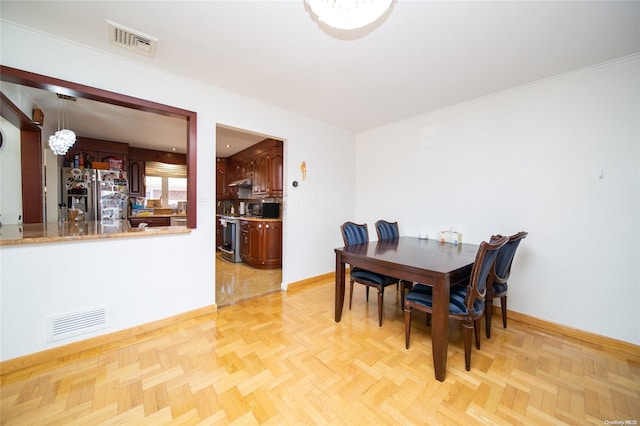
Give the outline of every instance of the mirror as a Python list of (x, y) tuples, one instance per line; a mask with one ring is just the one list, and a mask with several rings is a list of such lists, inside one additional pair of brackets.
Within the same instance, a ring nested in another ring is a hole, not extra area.
[[(70, 125), (80, 136), (106, 140), (127, 142), (132, 147), (156, 150), (182, 153), (186, 154), (187, 170), (187, 228), (196, 228), (196, 113), (174, 107), (57, 79), (0, 65), (0, 77), (3, 82), (19, 85), (36, 99), (40, 98), (38, 107), (44, 110), (45, 119), (57, 124), (58, 119), (56, 109), (58, 105), (56, 93), (77, 97), (79, 114), (93, 113), (92, 118), (79, 116), (69, 118)], [(165, 138), (155, 137), (150, 129), (156, 129), (170, 136)], [(99, 123), (101, 119), (103, 123), (83, 128), (84, 123)], [(116, 132), (123, 130), (131, 132), (124, 137)], [(99, 128), (111, 133), (100, 133)], [(23, 178), (26, 176), (23, 167)], [(47, 113), (47, 109), (55, 111)], [(19, 123), (16, 127), (23, 128)], [(46, 140), (44, 133), (42, 139)]]

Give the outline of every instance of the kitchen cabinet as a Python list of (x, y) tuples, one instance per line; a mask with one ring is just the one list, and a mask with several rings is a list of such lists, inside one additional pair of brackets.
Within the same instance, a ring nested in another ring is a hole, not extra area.
[(238, 242), (239, 246), (241, 260), (246, 263), (249, 263), (249, 227), (251, 222), (242, 220), (240, 222), (240, 241)]
[(171, 225), (171, 216), (142, 216), (140, 217), (129, 217), (129, 221), (132, 228), (136, 228), (141, 223), (146, 223), (148, 227), (167, 226)]
[[(124, 143), (102, 140), (83, 137), (78, 137), (75, 144), (70, 148), (67, 154), (67, 158), (71, 161), (73, 161), (75, 156), (84, 154), (93, 161), (104, 162), (108, 162), (110, 158), (121, 160), (124, 168), (127, 163), (129, 147), (128, 144)], [(74, 167), (71, 163), (69, 166)]]
[[(259, 197), (281, 197), (283, 194), (283, 154), (282, 143), (279, 141), (272, 141), (277, 143), (264, 151), (257, 154), (254, 159), (253, 174), (253, 195)], [(265, 141), (270, 142), (271, 140)]]
[(145, 197), (145, 182), (144, 175), (145, 165), (144, 161), (130, 160), (129, 163), (128, 177), (129, 181), (129, 196), (136, 197)]
[[(217, 182), (217, 190), (218, 198), (238, 198), (238, 187), (228, 187), (228, 184), (236, 180), (251, 179), (252, 183), (251, 196), (258, 198), (283, 197), (283, 141), (272, 139), (266, 139), (226, 159), (222, 158), (219, 160), (227, 160), (226, 167), (226, 183), (222, 189), (220, 179)], [(220, 164), (219, 176), (224, 173)], [(221, 193), (226, 190), (226, 197)]]
[(234, 156), (235, 157), (229, 157), (227, 165), (227, 181), (226, 185), (227, 191), (226, 199), (235, 199), (239, 198), (240, 194), (239, 188), (236, 186), (227, 186), (234, 181), (239, 180), (252, 178), (253, 170), (253, 163), (252, 159), (244, 157), (239, 158)]
[(216, 217), (216, 251), (218, 251), (218, 247), (221, 247), (223, 244), (223, 227), (221, 222)]
[(225, 199), (229, 197), (228, 176), (227, 168), (228, 164), (227, 158), (222, 158), (218, 157), (216, 160), (216, 197), (219, 199)]
[(243, 160), (245, 161), (240, 161), (236, 163), (236, 167), (235, 180), (248, 178), (252, 178), (253, 165), (251, 160)]
[(242, 261), (253, 267), (261, 269), (267, 269), (280, 268), (282, 264), (282, 222), (278, 221), (242, 220), (240, 223), (240, 254)]
[(268, 184), (270, 197), (283, 197), (283, 152), (282, 141), (279, 145), (270, 149), (269, 168), (269, 180)]
[(254, 196), (268, 196), (269, 192), (269, 152), (258, 155), (254, 160), (253, 169), (254, 169), (252, 187), (252, 192)]

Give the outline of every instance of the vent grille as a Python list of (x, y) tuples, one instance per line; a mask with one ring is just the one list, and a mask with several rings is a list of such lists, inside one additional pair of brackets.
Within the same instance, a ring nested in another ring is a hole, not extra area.
[(153, 57), (156, 51), (158, 39), (135, 30), (133, 30), (117, 23), (107, 20), (108, 28), (109, 42), (116, 46), (124, 48), (149, 57)]
[(48, 342), (56, 341), (97, 330), (103, 329), (109, 327), (109, 320), (107, 306), (102, 306), (86, 310), (49, 317), (47, 337)]

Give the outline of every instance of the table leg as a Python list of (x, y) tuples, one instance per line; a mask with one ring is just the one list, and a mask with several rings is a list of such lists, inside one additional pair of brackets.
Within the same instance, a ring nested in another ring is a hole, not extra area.
[(446, 374), (446, 367), (448, 347), (448, 317), (450, 292), (448, 279), (444, 278), (436, 278), (433, 282), (432, 341), (432, 347), (435, 376), (438, 381), (444, 381)]
[(335, 283), (335, 321), (340, 323), (344, 303), (345, 291), (345, 264), (342, 260), (342, 256), (336, 253), (336, 260)]

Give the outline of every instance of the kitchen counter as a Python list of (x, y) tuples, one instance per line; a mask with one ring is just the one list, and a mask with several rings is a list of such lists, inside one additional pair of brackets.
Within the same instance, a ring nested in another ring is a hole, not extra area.
[(60, 224), (56, 222), (36, 224), (4, 225), (0, 226), (0, 246), (32, 244), (55, 243), (59, 242), (85, 240), (94, 240), (108, 238), (126, 238), (158, 235), (189, 234), (191, 230), (183, 226), (167, 226), (149, 227), (142, 229), (130, 227), (128, 221), (119, 221), (114, 224), (102, 224), (98, 222), (87, 222)]

